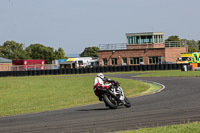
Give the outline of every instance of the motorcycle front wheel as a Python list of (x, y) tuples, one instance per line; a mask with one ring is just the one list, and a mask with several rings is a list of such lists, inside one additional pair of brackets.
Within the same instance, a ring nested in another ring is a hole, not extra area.
[(112, 97), (112, 96), (108, 94), (104, 94), (103, 97), (103, 99), (106, 105), (111, 109), (116, 109), (117, 107), (117, 103), (116, 99)]
[(128, 98), (125, 97), (124, 102), (125, 100), (125, 102), (124, 106), (128, 108), (131, 107), (131, 103)]

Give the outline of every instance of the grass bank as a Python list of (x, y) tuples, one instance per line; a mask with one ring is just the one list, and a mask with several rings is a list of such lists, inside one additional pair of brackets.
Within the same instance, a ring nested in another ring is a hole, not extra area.
[[(39, 76), (33, 77), (35, 76), (29, 77), (10, 77), (0, 78), (0, 116), (4, 116), (29, 113), (45, 111), (59, 109), (67, 108), (77, 106), (91, 104), (99, 102), (93, 91), (93, 81), (95, 76), (91, 75), (89, 76), (83, 75), (78, 77), (70, 76)], [(118, 80), (121, 84), (127, 97), (132, 97), (143, 93), (153, 86), (143, 82), (124, 79), (113, 78), (114, 80)]]
[[(140, 75), (135, 76), (137, 77), (200, 77), (200, 71), (186, 71), (174, 70), (170, 70), (168, 71), (149, 71), (141, 72), (144, 74)], [(134, 73), (136, 72), (131, 72)]]
[(200, 122), (195, 122), (193, 123), (184, 124), (178, 125), (166, 126), (154, 128), (145, 128), (131, 131), (127, 131), (117, 132), (120, 133), (199, 133), (200, 131)]

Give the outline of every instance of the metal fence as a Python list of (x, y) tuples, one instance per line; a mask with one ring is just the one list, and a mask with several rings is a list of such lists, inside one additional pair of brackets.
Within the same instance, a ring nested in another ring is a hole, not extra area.
[(187, 47), (187, 45), (186, 41), (166, 41), (164, 42), (165, 46), (166, 47)]
[[(115, 43), (113, 44), (99, 44), (99, 50), (122, 50), (127, 49), (127, 44), (125, 43)], [(187, 47), (187, 45), (186, 41), (165, 41), (164, 44), (163, 48), (164, 47)], [(147, 48), (151, 47), (149, 46), (153, 44), (156, 46), (158, 45), (155, 43), (147, 44), (149, 43), (145, 43), (143, 44), (138, 44), (138, 46), (143, 45), (145, 45), (142, 47)], [(131, 47), (131, 46), (132, 45), (128, 46)]]
[[(168, 57), (156, 56), (152, 56), (150, 57), (146, 57), (142, 58), (136, 57), (130, 57), (126, 58), (126, 62), (124, 62), (124, 58), (118, 57), (117, 60), (118, 64), (115, 64), (119, 66), (126, 65), (138, 65), (142, 64), (146, 65), (161, 64), (166, 64), (183, 63), (188, 63), (188, 60), (179, 60), (180, 57), (174, 56)], [(60, 69), (60, 65), (48, 64), (44, 65), (22, 65), (4, 66), (0, 66), (0, 71), (22, 71), (39, 70), (49, 70)], [(94, 67), (92, 66), (87, 66), (90, 67)], [(114, 64), (109, 64), (112, 65)], [(105, 66), (107, 66), (106, 64)], [(149, 63), (146, 63), (147, 62)]]
[(116, 43), (114, 44), (99, 44), (99, 50), (116, 50), (127, 49), (127, 44), (125, 43)]
[(37, 70), (44, 70), (59, 69), (60, 67), (60, 65), (47, 64), (45, 65), (19, 65), (5, 66), (0, 66), (0, 71), (22, 71)]

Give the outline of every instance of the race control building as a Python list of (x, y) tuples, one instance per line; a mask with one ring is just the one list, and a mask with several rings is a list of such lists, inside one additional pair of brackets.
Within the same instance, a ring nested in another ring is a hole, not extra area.
[(98, 56), (99, 62), (99, 66), (123, 65), (138, 65), (145, 64), (143, 65), (154, 64), (175, 63), (177, 62), (177, 58), (180, 57), (181, 52), (182, 53), (187, 53), (188, 49), (186, 43), (184, 42), (179, 41), (175, 42), (168, 41), (164, 41), (164, 33), (162, 32), (148, 32), (144, 33), (127, 33), (126, 36), (127, 43), (109, 44), (100, 44), (99, 47)]

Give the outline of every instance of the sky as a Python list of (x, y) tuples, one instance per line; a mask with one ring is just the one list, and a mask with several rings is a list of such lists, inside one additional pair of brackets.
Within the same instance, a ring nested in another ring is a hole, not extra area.
[(58, 49), (59, 47), (63, 48), (66, 54), (80, 54), (86, 47), (99, 46), (99, 44), (122, 43), (126, 43), (126, 33), (155, 32), (165, 32), (165, 39), (172, 35), (178, 35), (181, 39), (200, 40), (200, 0), (0, 0), (0, 45), (9, 40), (13, 40), (19, 43), (23, 43), (26, 48), (30, 45), (38, 43)]

